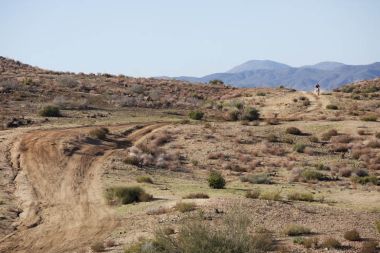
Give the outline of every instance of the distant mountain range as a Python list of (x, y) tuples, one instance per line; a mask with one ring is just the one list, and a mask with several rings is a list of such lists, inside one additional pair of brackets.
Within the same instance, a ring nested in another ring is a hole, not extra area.
[(251, 60), (235, 67), (228, 71), (220, 73), (216, 73), (200, 77), (191, 77), (187, 76), (175, 77), (174, 79), (182, 80), (192, 82), (198, 82), (206, 83), (212, 80), (217, 79), (221, 80), (225, 83), (238, 87), (277, 87), (281, 85), (290, 88), (294, 88), (300, 90), (311, 90), (318, 81), (321, 85), (322, 89), (327, 90), (331, 90), (339, 87), (345, 84), (357, 81), (372, 79), (380, 76), (380, 62), (367, 65), (348, 65), (337, 62), (321, 62), (314, 65), (310, 65), (299, 67), (293, 67), (285, 64), (267, 60)]

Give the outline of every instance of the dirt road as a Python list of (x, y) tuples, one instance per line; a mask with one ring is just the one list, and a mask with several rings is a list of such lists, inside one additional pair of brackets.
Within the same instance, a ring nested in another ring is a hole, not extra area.
[(0, 252), (20, 252), (47, 253), (72, 252), (105, 238), (119, 223), (118, 216), (106, 204), (103, 197), (103, 191), (101, 182), (102, 166), (107, 157), (116, 150), (125, 148), (129, 141), (133, 143), (140, 140), (147, 134), (164, 125), (156, 124), (147, 126), (133, 132), (124, 140), (108, 139), (104, 141), (90, 139), (85, 136), (90, 128), (79, 128), (59, 130), (37, 131), (25, 134), (14, 144), (11, 153), (11, 164), (19, 172), (15, 178), (16, 192), (20, 207), (23, 211), (20, 215), (16, 232), (0, 240)]

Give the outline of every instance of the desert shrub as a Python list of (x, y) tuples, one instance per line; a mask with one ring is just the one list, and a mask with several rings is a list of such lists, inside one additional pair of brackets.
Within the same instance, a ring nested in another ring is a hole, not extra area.
[(241, 114), (242, 113), (238, 110), (230, 110), (232, 111), (228, 111), (225, 116), (225, 119), (229, 121), (237, 121), (239, 118)]
[(311, 103), (309, 99), (307, 99), (302, 102), (303, 106), (309, 106)]
[(380, 132), (376, 132), (375, 135), (376, 138), (380, 139)]
[(39, 111), (39, 115), (45, 117), (61, 117), (60, 109), (58, 107), (54, 106), (45, 106)]
[(115, 247), (117, 245), (115, 241), (110, 239), (105, 242), (106, 247)]
[(154, 241), (139, 242), (138, 247), (134, 246), (134, 251), (124, 251), (127, 253), (148, 253), (152, 252), (159, 253), (201, 253), (205, 252), (214, 253), (218, 252), (229, 253), (255, 253), (272, 251), (274, 248), (274, 241), (271, 234), (257, 234), (253, 236), (248, 232), (248, 227), (250, 223), (249, 219), (243, 214), (233, 214), (223, 218), (222, 223), (216, 227), (202, 221), (202, 217), (195, 219), (190, 219), (184, 222), (175, 237), (166, 234), (161, 231), (156, 232)]
[(223, 81), (218, 79), (213, 79), (215, 80), (211, 80), (210, 79), (209, 84), (214, 85), (222, 85), (225, 83)]
[(262, 192), (258, 189), (253, 189), (251, 190), (247, 192), (246, 191), (245, 197), (248, 198), (255, 199), (259, 198), (259, 197), (261, 193)]
[(106, 137), (106, 136), (109, 132), (110, 131), (106, 128), (102, 127), (101, 128), (97, 128), (93, 129), (89, 132), (89, 136), (93, 138), (104, 140)]
[(380, 220), (379, 220), (375, 222), (376, 230), (377, 228), (378, 233), (380, 233)]
[(376, 247), (377, 249), (378, 242), (371, 240), (369, 241), (367, 241), (363, 242), (362, 246), (359, 252), (360, 253), (376, 253), (377, 251)]
[(139, 166), (141, 162), (141, 158), (140, 160), (137, 156), (128, 156), (124, 159), (124, 163), (133, 165), (138, 166)]
[(330, 104), (326, 106), (326, 109), (333, 110), (338, 110), (338, 106), (333, 104)]
[(137, 182), (140, 183), (146, 183), (153, 184), (153, 179), (151, 177), (147, 176), (138, 176), (136, 179)]
[(226, 182), (224, 178), (220, 173), (216, 171), (212, 171), (209, 175), (208, 179), (208, 183), (211, 188), (218, 189), (223, 189), (226, 183)]
[(302, 135), (302, 131), (295, 127), (290, 127), (286, 129), (286, 133), (294, 135)]
[(370, 148), (380, 148), (380, 141), (376, 140), (372, 140), (368, 142), (366, 146)]
[(323, 248), (332, 249), (337, 249), (341, 248), (342, 245), (341, 244), (337, 239), (331, 237), (327, 237), (329, 238), (324, 239), (321, 245)]
[(178, 202), (177, 204), (176, 202), (175, 209), (178, 211), (183, 213), (188, 212), (194, 211), (196, 208), (196, 204), (191, 202)]
[(313, 248), (315, 249), (319, 247), (319, 239), (315, 237), (311, 238), (299, 237), (295, 237), (293, 241), (293, 243), (302, 245), (306, 248), (308, 249)]
[(95, 243), (90, 247), (93, 252), (101, 252), (105, 251), (105, 248), (103, 243), (101, 242), (97, 242)]
[(322, 140), (327, 141), (328, 141), (332, 138), (331, 137), (335, 136), (339, 135), (338, 134), (337, 130), (333, 129), (330, 130), (322, 134)]
[(350, 143), (352, 141), (352, 137), (348, 135), (337, 135), (339, 136), (335, 136), (331, 137), (331, 142), (336, 143)]
[(344, 233), (344, 237), (346, 240), (353, 241), (360, 241), (361, 239), (359, 232), (355, 229), (349, 231), (347, 231)]
[(279, 119), (275, 118), (268, 118), (264, 121), (269, 125), (279, 125), (280, 123)]
[(266, 93), (262, 92), (259, 92), (255, 95), (260, 96), (266, 96)]
[(191, 193), (183, 197), (185, 199), (208, 199), (209, 197), (209, 195), (204, 193)]
[(295, 236), (306, 235), (311, 234), (311, 230), (308, 228), (304, 226), (295, 224), (290, 224), (283, 231), (285, 235), (290, 236)]
[(274, 134), (270, 134), (267, 136), (267, 140), (270, 142), (278, 142), (278, 137)]
[(145, 202), (149, 201), (153, 199), (152, 195), (146, 193), (142, 188), (138, 187), (112, 187), (107, 189), (106, 190), (106, 198), (110, 204), (129, 204), (135, 202)]
[(317, 170), (330, 171), (331, 170), (329, 166), (322, 164), (324, 163), (320, 163), (315, 166)]
[(288, 199), (288, 200), (305, 201), (311, 202), (314, 201), (314, 197), (313, 194), (309, 193), (299, 192), (292, 192), (287, 195)]
[(280, 191), (268, 191), (266, 192), (262, 192), (260, 195), (260, 199), (266, 200), (279, 201), (281, 200), (281, 196)]
[(318, 180), (320, 181), (328, 179), (326, 178), (328, 177), (324, 174), (316, 170), (312, 169), (306, 169), (302, 171), (300, 175), (301, 175), (301, 177), (307, 181), (312, 180)]
[(376, 115), (366, 115), (368, 116), (364, 116), (360, 119), (363, 121), (369, 121), (376, 122), (378, 118)]
[(375, 176), (368, 176), (360, 177), (356, 176), (351, 178), (352, 182), (361, 184), (363, 185), (371, 183), (374, 185), (378, 185), (378, 178)]
[(339, 170), (339, 174), (343, 177), (350, 177), (352, 173), (352, 170), (348, 168), (344, 168)]
[(265, 173), (261, 173), (263, 174), (247, 175), (240, 177), (240, 180), (243, 182), (248, 182), (254, 184), (271, 184), (272, 182), (272, 181), (269, 175)]
[(192, 111), (189, 113), (189, 117), (194, 120), (200, 120), (204, 117), (204, 113), (200, 111)]
[(293, 148), (293, 150), (299, 153), (303, 153), (305, 149), (307, 146), (305, 144), (297, 143), (296, 143)]
[(367, 135), (368, 134), (367, 131), (363, 130), (364, 129), (360, 129), (356, 132), (360, 135)]
[(365, 177), (369, 175), (367, 170), (363, 169), (357, 169), (355, 172), (356, 176), (361, 177)]
[(318, 137), (314, 136), (310, 136), (312, 137), (309, 137), (309, 141), (314, 143), (318, 143), (319, 141)]
[(245, 120), (251, 121), (258, 120), (259, 120), (260, 116), (260, 114), (258, 110), (254, 108), (249, 108), (245, 110), (242, 115), (242, 119)]
[(343, 144), (340, 143), (336, 144), (331, 147), (332, 149), (332, 151), (337, 152), (341, 152), (343, 153), (348, 152), (349, 148), (347, 144)]
[(173, 228), (169, 227), (166, 227), (162, 229), (162, 232), (166, 235), (171, 235), (175, 233), (175, 230)]

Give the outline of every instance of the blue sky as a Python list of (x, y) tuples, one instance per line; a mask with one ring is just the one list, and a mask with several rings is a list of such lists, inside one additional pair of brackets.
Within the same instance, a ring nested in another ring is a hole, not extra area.
[(380, 60), (380, 1), (374, 0), (189, 0), (119, 0), (61, 0), (0, 0), (0, 55), (17, 59), (29, 64), (55, 70), (81, 72), (105, 72), (135, 76), (172, 76), (187, 75), (200, 76), (212, 73), (225, 71), (250, 59), (268, 59), (296, 66), (306, 65), (328, 60), (343, 62), (349, 64), (367, 64)]

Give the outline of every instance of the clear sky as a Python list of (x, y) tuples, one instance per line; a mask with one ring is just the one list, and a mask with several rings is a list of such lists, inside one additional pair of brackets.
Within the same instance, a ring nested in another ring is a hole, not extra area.
[(380, 61), (380, 1), (376, 0), (180, 0), (8, 0), (0, 0), (0, 55), (16, 59), (32, 65), (55, 70), (82, 72), (104, 72), (134, 76), (172, 76), (187, 75), (200, 76), (216, 72), (222, 72), (250, 59), (268, 59), (296, 66), (311, 64), (326, 60), (343, 62), (349, 64), (366, 64)]

